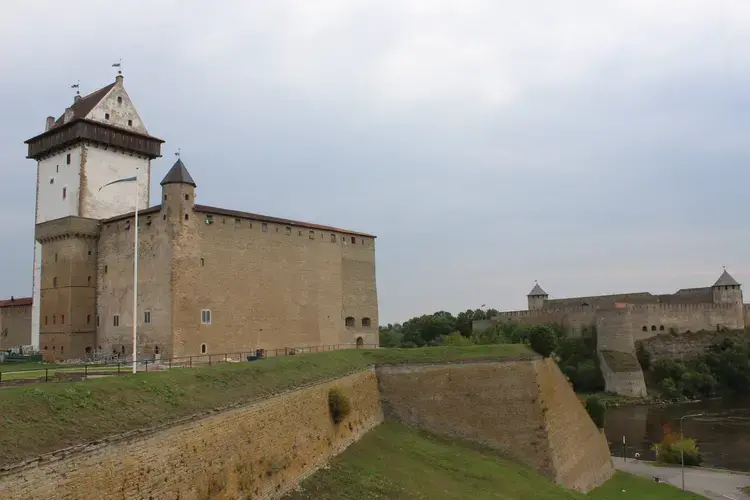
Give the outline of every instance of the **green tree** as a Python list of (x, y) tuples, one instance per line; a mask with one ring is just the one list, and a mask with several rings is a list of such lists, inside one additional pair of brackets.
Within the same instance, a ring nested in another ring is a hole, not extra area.
[(557, 343), (557, 338), (553, 329), (545, 325), (535, 325), (530, 329), (529, 336), (529, 346), (536, 352), (546, 358), (550, 356), (555, 351)]
[(604, 428), (606, 416), (606, 406), (597, 395), (591, 395), (586, 400), (585, 407), (592, 420), (599, 429)]

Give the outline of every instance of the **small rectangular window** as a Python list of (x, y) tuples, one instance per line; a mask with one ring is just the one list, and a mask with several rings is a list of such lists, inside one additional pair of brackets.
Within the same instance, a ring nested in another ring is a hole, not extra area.
[(205, 263), (205, 262), (204, 258), (200, 258), (200, 267), (204, 267)]
[(151, 216), (147, 216), (146, 224), (147, 226), (151, 226), (152, 222), (152, 218)]
[(98, 314), (96, 317), (96, 326), (99, 327), (100, 325), (100, 318)]
[(119, 327), (119, 315), (114, 315), (113, 318), (113, 326), (117, 327), (118, 325)]
[(211, 315), (211, 311), (209, 310), (202, 310), (201, 313), (201, 323), (204, 324), (211, 324), (211, 319), (212, 321)]
[(90, 324), (91, 320), (91, 316), (89, 313), (87, 316), (87, 324)]
[(65, 316), (63, 313), (61, 316), (61, 324), (64, 324), (65, 322)]
[(64, 201), (67, 197), (67, 188), (65, 187), (63, 187), (62, 192), (62, 198)]
[(352, 244), (356, 243), (356, 239), (353, 235), (351, 238), (351, 242)]
[(330, 237), (332, 243), (335, 243), (336, 241), (336, 236), (335, 234), (331, 234)]
[(108, 267), (106, 264), (104, 267), (104, 273), (106, 274), (108, 271)]
[(54, 184), (54, 178), (50, 178), (49, 180), (49, 184)]
[(130, 220), (126, 220), (125, 223), (125, 230), (129, 230), (130, 228)]
[(241, 219), (237, 218), (234, 219), (235, 223), (235, 226), (238, 227), (241, 225)]
[(149, 311), (144, 311), (144, 324), (150, 324), (151, 322), (151, 312)]
[(110, 118), (110, 117), (109, 113), (105, 113), (105, 120), (109, 120)]
[(287, 235), (291, 235), (291, 227), (287, 226), (286, 228), (285, 226), (285, 234)]
[(128, 126), (132, 126), (133, 125), (133, 121), (132, 120), (128, 120)]
[(208, 225), (213, 224), (213, 216), (211, 215), (206, 215), (206, 224)]
[(262, 223), (262, 232), (268, 232), (268, 224), (266, 223)]
[(311, 230), (309, 232), (309, 239), (314, 239), (314, 232), (315, 231)]
[(71, 164), (71, 155), (69, 152), (66, 157), (66, 164)]

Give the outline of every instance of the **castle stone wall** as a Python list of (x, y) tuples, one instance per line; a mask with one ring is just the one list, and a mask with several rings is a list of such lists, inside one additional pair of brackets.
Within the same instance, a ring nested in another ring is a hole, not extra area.
[[(172, 303), (171, 284), (172, 262), (172, 242), (168, 232), (168, 223), (163, 218), (164, 213), (159, 206), (139, 215), (138, 324), (138, 357), (152, 357), (158, 348), (160, 356), (173, 355), (172, 336)], [(98, 347), (106, 354), (118, 353), (125, 356), (132, 355), (134, 224), (133, 216), (109, 221), (103, 221), (98, 245), (97, 284)], [(144, 323), (147, 310), (150, 316), (150, 323)], [(114, 324), (114, 315), (119, 315), (118, 326)]]
[[(173, 284), (176, 351), (184, 355), (202, 352), (203, 344), (208, 354), (278, 348), (340, 344), (354, 344), (360, 336), (364, 344), (378, 344), (377, 297), (375, 287), (374, 238), (350, 235), (224, 214), (196, 211), (187, 212), (190, 219), (181, 222), (181, 231), (175, 230)], [(201, 310), (211, 310), (211, 324), (201, 324)], [(354, 317), (354, 326), (345, 326), (346, 316)], [(362, 318), (369, 318), (369, 324), (363, 327)]]
[(0, 348), (4, 349), (8, 347), (22, 346), (26, 346), (30, 345), (31, 339), (31, 303), (19, 303), (19, 305), (7, 305), (0, 307)]
[[(77, 451), (65, 451), (0, 474), (0, 500), (86, 499), (91, 500), (121, 498), (139, 500), (232, 498), (277, 499), (383, 420), (375, 373), (371, 369), (329, 382), (290, 392), (243, 407), (170, 427), (151, 433), (90, 446)], [(328, 406), (328, 390), (339, 387), (351, 401), (351, 413), (342, 423), (332, 423)]]
[(496, 362), (411, 366), (383, 366), (376, 368), (385, 417), (430, 430), (437, 433), (471, 440), (489, 445), (537, 469), (551, 479), (573, 489), (586, 492), (610, 478), (613, 470), (606, 438), (597, 429), (552, 359), (520, 362)]
[(608, 392), (637, 397), (643, 397), (647, 395), (644, 376), (635, 354), (634, 331), (634, 317), (633, 310), (640, 306), (626, 305), (620, 307), (600, 310), (597, 314), (597, 352), (600, 362), (600, 367), (605, 383), (605, 388)]

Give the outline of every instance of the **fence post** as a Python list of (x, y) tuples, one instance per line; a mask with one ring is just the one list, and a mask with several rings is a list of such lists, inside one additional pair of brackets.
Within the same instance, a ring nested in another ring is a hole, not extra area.
[(118, 362), (117, 365), (117, 375), (120, 375), (120, 362)]
[(189, 367), (192, 368), (192, 356), (190, 356), (189, 359)]
[(209, 355), (209, 366), (211, 366), (212, 362), (212, 357), (213, 356)]
[(170, 357), (168, 360), (168, 366), (171, 370), (172, 361), (172, 358)]
[(48, 382), (48, 368), (45, 368), (45, 382)]
[(0, 387), (2, 384), (2, 373), (0, 370)]
[(87, 377), (87, 364), (84, 364), (84, 379), (88, 378)]
[(226, 364), (228, 357), (227, 359), (228, 354), (226, 353), (225, 352), (224, 361)]
[(145, 360), (145, 370), (147, 373), (148, 369), (148, 360)]

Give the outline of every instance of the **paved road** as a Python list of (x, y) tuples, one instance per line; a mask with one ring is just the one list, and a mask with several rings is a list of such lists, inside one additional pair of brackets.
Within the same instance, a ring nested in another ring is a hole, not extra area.
[[(750, 496), (743, 494), (739, 489), (750, 485), (750, 476), (741, 474), (734, 474), (712, 470), (702, 470), (698, 468), (685, 468), (685, 488), (713, 500), (743, 500), (750, 499)], [(657, 477), (664, 481), (681, 488), (681, 471), (679, 467), (663, 467), (651, 465), (647, 462), (629, 459), (625, 463), (621, 458), (613, 457), (614, 466), (619, 470), (642, 476)]]

